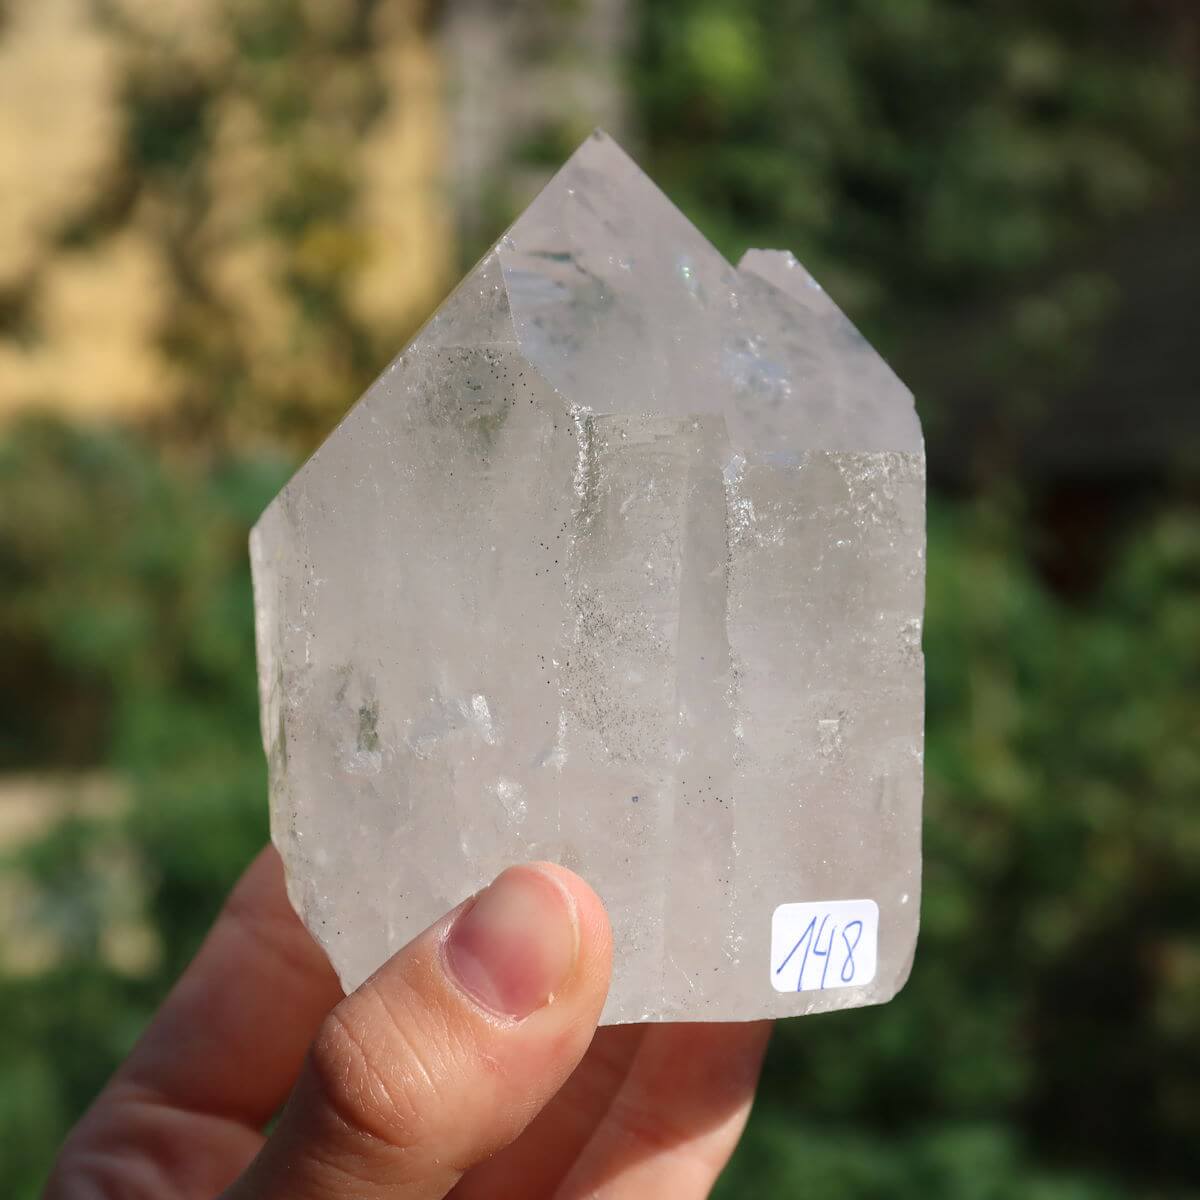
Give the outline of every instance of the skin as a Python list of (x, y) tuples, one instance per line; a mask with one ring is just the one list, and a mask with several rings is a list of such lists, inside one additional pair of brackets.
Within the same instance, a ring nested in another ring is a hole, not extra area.
[[(408, 944), (353, 994), (344, 997), (334, 974), (286, 901), (279, 857), (269, 847), (249, 866), (195, 958), (132, 1053), (68, 1138), (48, 1182), (45, 1200), (363, 1200), (450, 1197), (461, 1200), (705, 1197), (726, 1163), (746, 1122), (769, 1033), (768, 1023), (617, 1026), (595, 1030), (610, 980), (611, 942), (607, 917), (597, 895), (576, 875), (545, 863), (515, 868)], [(269, 1138), (262, 1128), (279, 1113)]]

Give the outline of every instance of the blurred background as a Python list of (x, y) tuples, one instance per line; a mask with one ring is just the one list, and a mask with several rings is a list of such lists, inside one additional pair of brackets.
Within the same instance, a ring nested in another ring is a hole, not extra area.
[(246, 531), (278, 486), (591, 126), (607, 126), (728, 256), (757, 245), (794, 250), (916, 391), (931, 454), (926, 860), (922, 938), (911, 983), (890, 1007), (787, 1023), (776, 1032), (760, 1102), (719, 1195), (1083, 1200), (1200, 1197), (1200, 6), (1186, 0), (0, 0), (0, 1194), (32, 1199), (58, 1143), (134, 1038), (266, 832), (265, 773), (258, 737)]

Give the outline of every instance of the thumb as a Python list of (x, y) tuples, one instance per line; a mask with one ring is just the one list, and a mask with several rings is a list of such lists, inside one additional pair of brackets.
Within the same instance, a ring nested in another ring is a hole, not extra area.
[(494, 883), (419, 936), (333, 1009), (321, 1026), (299, 1080), (275, 1130), (245, 1174), (227, 1193), (227, 1200), (327, 1200), (331, 1198), (414, 1200), (444, 1196), (466, 1170), (513, 1140), (560, 1087), (589, 1045), (607, 992), (611, 955), (609, 924), (600, 900), (581, 879), (561, 867), (538, 863), (507, 869)]

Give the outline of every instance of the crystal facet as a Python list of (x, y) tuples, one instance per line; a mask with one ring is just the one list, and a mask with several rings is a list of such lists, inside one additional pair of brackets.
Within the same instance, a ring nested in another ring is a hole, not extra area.
[[(265, 511), (252, 536), (263, 732), (270, 768), (273, 837), (286, 862), (291, 900), (350, 988), (414, 934), (513, 861), (548, 858), (580, 871), (608, 903), (617, 956), (605, 1021), (754, 1019), (884, 1002), (904, 983), (918, 925), (923, 715), (924, 449), (910, 393), (789, 253), (753, 250), (733, 269), (608, 137), (590, 137)], [(871, 978), (853, 942), (872, 937)]]

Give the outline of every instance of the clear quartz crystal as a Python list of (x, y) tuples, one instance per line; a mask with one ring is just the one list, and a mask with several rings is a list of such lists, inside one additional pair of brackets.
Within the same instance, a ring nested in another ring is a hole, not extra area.
[[(884, 1002), (900, 988), (911, 966), (918, 926), (923, 715), (924, 452), (911, 395), (790, 253), (753, 250), (733, 269), (611, 140), (598, 132), (587, 140), (270, 505), (252, 535), (263, 734), (270, 767), (272, 828), (294, 904), (350, 989), (417, 932), (514, 861), (550, 858), (582, 873), (605, 899), (615, 930), (615, 972), (604, 1021), (757, 1019)], [(779, 992), (773, 984), (772, 915), (779, 904), (872, 899), (878, 907), (878, 966), (871, 980)]]

